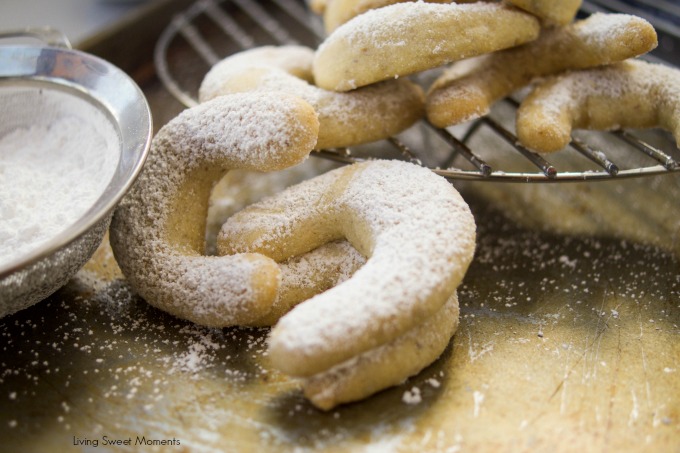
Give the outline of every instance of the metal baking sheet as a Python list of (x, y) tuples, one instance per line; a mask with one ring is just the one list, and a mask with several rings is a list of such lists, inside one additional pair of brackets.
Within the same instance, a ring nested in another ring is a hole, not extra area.
[[(267, 329), (206, 329), (171, 317), (147, 305), (130, 291), (105, 243), (89, 264), (63, 289), (43, 303), (0, 321), (3, 350), (0, 365), (0, 450), (30, 452), (67, 451), (507, 451), (678, 451), (680, 432), (680, 346), (679, 335), (680, 269), (677, 252), (615, 237), (572, 236), (524, 228), (495, 209), (470, 198), (479, 227), (477, 255), (460, 290), (461, 326), (442, 357), (418, 376), (366, 400), (323, 413), (305, 402), (295, 382), (269, 367), (266, 354)], [(104, 443), (131, 440), (132, 445), (116, 447)]]
[[(269, 367), (266, 351), (267, 329), (207, 329), (174, 318), (149, 306), (129, 289), (116, 264), (106, 240), (86, 266), (64, 288), (36, 306), (0, 320), (0, 452), (103, 451), (221, 452), (262, 451), (376, 452), (551, 451), (680, 452), (680, 206), (680, 177), (668, 176), (602, 183), (554, 185), (456, 184), (472, 208), (478, 225), (478, 246), (474, 260), (460, 289), (461, 325), (443, 356), (418, 376), (363, 401), (322, 413), (304, 400), (297, 383)], [(183, 109), (145, 69), (135, 72), (151, 106), (157, 129)]]

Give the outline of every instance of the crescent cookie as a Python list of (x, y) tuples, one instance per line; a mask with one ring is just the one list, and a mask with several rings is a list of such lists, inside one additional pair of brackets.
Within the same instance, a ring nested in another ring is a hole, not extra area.
[(537, 40), (512, 49), (508, 49), (457, 63), (443, 73), (428, 90), (426, 107), (428, 120), (437, 127), (446, 127), (477, 118), (488, 113), (493, 103), (529, 84), (532, 80), (572, 69), (593, 67), (620, 61), (643, 54), (655, 48), (657, 44), (657, 35), (652, 25), (644, 19), (630, 15), (597, 13), (564, 27), (545, 28)]
[[(311, 66), (313, 51), (305, 47), (295, 46), (270, 47), (266, 46), (236, 54), (223, 60), (212, 68), (206, 75), (199, 90), (199, 100), (204, 101), (228, 93), (251, 91), (282, 91), (296, 95), (310, 103), (318, 114), (320, 125), (317, 149), (346, 147), (386, 138), (402, 131), (424, 117), (424, 94), (419, 86), (405, 79), (388, 81), (348, 93), (339, 93), (316, 87), (306, 81), (312, 79)], [(297, 74), (289, 70), (295, 66)]]
[[(381, 390), (401, 383), (409, 377), (417, 374), (437, 359), (445, 349), (458, 326), (459, 316), (457, 294), (455, 293), (436, 314), (391, 342), (363, 353), (329, 369), (302, 380), (304, 395), (318, 408), (328, 410), (340, 404), (363, 399)], [(281, 263), (281, 283), (277, 298), (271, 311), (264, 317), (251, 324), (255, 326), (272, 326), (294, 306), (346, 280), (365, 263), (366, 259), (346, 241), (336, 241), (324, 245), (314, 250)]]
[(544, 20), (546, 23), (556, 25), (565, 25), (569, 23), (573, 20), (581, 5), (583, 0), (505, 0), (509, 3), (515, 6), (533, 14)]
[(359, 355), (318, 374), (303, 380), (303, 390), (306, 397), (317, 407), (324, 410), (331, 409), (339, 404), (361, 400), (383, 389), (403, 383), (407, 378), (417, 374), (437, 359), (448, 345), (459, 324), (459, 308), (456, 292), (439, 311), (395, 340)]
[(346, 91), (387, 79), (392, 79), (433, 68), (458, 60), (518, 45), (537, 38), (540, 28), (538, 20), (532, 15), (501, 4), (483, 2), (466, 4), (438, 4), (419, 2), (415, 3), (401, 3), (371, 10), (354, 18), (337, 28), (318, 48), (313, 63), (314, 82), (320, 87), (331, 90)]
[(520, 142), (529, 148), (541, 152), (550, 152), (560, 150), (569, 143), (572, 128), (607, 130), (622, 128), (646, 128), (659, 126), (670, 131), (674, 135), (676, 142), (680, 147), (680, 70), (658, 64), (653, 64), (637, 60), (630, 60), (612, 65), (588, 70), (575, 71), (547, 79), (533, 90), (521, 104), (517, 112), (517, 134)]
[(304, 101), (291, 95), (280, 94), (275, 96), (260, 93), (249, 93), (221, 97), (184, 111), (161, 129), (153, 139), (149, 156), (141, 175), (115, 212), (110, 229), (110, 240), (116, 261), (133, 288), (149, 303), (176, 316), (207, 326), (225, 326), (250, 322), (266, 314), (275, 300), (280, 276), (278, 265), (272, 259), (256, 254), (244, 254), (226, 257), (204, 256), (204, 242), (208, 202), (213, 184), (221, 178), (228, 169), (237, 168), (270, 171), (295, 165), (306, 158), (316, 142), (318, 123), (314, 109)]
[(436, 313), (459, 285), (472, 259), (475, 246), (475, 223), (468, 206), (451, 184), (425, 168), (399, 161), (370, 161), (336, 169), (287, 189), (275, 196), (249, 206), (227, 220), (218, 237), (217, 246), (220, 254), (258, 252), (278, 261), (307, 252), (327, 242), (345, 238), (368, 260), (350, 279), (297, 306), (281, 319), (272, 331), (268, 354), (275, 367), (292, 376), (310, 376), (326, 370), (364, 352), (392, 341)]

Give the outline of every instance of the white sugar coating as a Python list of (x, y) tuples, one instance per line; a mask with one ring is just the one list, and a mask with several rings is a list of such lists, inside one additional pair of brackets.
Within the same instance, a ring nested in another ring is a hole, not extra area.
[(164, 178), (171, 180), (176, 179), (187, 171), (212, 162), (227, 161), (226, 166), (263, 171), (277, 169), (291, 157), (281, 151), (280, 145), (291, 141), (295, 134), (306, 133), (306, 126), (297, 119), (295, 107), (290, 98), (283, 96), (279, 99), (265, 94), (236, 95), (217, 101), (200, 105), (190, 111), (186, 111), (173, 121), (156, 140), (166, 153), (174, 150), (168, 158), (175, 161), (171, 167), (163, 165)]
[(475, 241), (475, 224), (467, 204), (446, 180), (421, 167), (398, 161), (376, 161), (335, 170), (288, 189), (276, 196), (264, 200), (236, 214), (225, 223), (219, 239), (238, 252), (258, 251), (278, 259), (304, 252), (305, 248), (344, 236), (369, 260), (349, 280), (299, 305), (281, 320), (273, 331), (271, 341), (271, 358), (283, 371), (296, 375), (312, 374), (393, 339), (438, 310), (461, 281), (472, 258)]
[[(271, 67), (257, 74), (259, 82), (255, 90), (270, 91), (280, 91), (298, 96), (311, 104), (317, 112), (322, 123), (326, 119), (333, 119), (342, 124), (370, 109), (377, 111), (378, 105), (385, 112), (389, 112), (404, 106), (404, 98), (409, 98), (412, 91), (411, 85), (408, 81), (379, 84), (349, 93), (342, 93), (321, 89), (287, 73), (283, 70)], [(230, 65), (223, 65), (216, 68), (209, 78), (204, 79), (208, 82), (203, 87), (204, 99), (212, 98), (220, 91), (220, 85), (228, 82), (230, 77), (242, 75), (242, 68), (235, 68)]]
[(378, 82), (427, 70), (458, 60), (518, 45), (536, 38), (540, 30), (539, 22), (534, 16), (500, 3), (479, 2), (468, 4), (413, 2), (405, 2), (374, 9), (356, 16), (333, 31), (318, 48), (313, 63), (313, 72), (316, 84), (321, 87), (339, 91), (344, 91)]
[(178, 371), (188, 373), (197, 374), (205, 369), (214, 359), (215, 352), (220, 350), (221, 344), (212, 336), (210, 332), (205, 333), (199, 332), (194, 334), (194, 340), (189, 342), (185, 351), (179, 352), (172, 362), (170, 373)]
[(349, 146), (376, 140), (399, 132), (421, 117), (423, 98), (421, 89), (407, 80), (395, 80), (370, 86), (347, 93), (343, 93), (322, 89), (308, 82), (312, 79), (310, 49), (298, 46), (282, 46), (257, 48), (227, 57), (212, 68), (204, 78), (199, 89), (199, 98), (202, 102), (224, 94), (246, 91), (284, 92), (298, 96), (312, 105), (319, 116), (320, 127), (318, 148), (331, 148)]
[(241, 72), (244, 68), (261, 67), (275, 67), (295, 76), (308, 81), (311, 77), (311, 67), (314, 54), (313, 49), (303, 46), (289, 45), (287, 46), (264, 46), (233, 54), (213, 66), (204, 77), (199, 88), (199, 98), (201, 102), (210, 99), (219, 93), (224, 82), (231, 74)]
[[(619, 52), (626, 52), (625, 46), (633, 48), (639, 45), (637, 42), (646, 39), (641, 36), (648, 29), (653, 32), (651, 24), (642, 18), (626, 14), (616, 14), (596, 13), (591, 15), (586, 19), (578, 22), (573, 29), (576, 36), (584, 41), (589, 47), (591, 51), (597, 54), (606, 54), (612, 52), (614, 48), (623, 46)], [(622, 58), (616, 57), (608, 59), (610, 61), (620, 60)], [(655, 41), (652, 48), (657, 46)]]
[[(36, 90), (25, 97), (10, 99), (3, 97), (3, 102), (13, 104), (3, 116), (4, 129), (11, 129), (0, 136), (0, 266), (27, 256), (70, 227), (79, 220), (104, 192), (116, 169), (120, 151), (117, 132), (109, 120), (93, 106), (78, 98), (61, 93)], [(21, 112), (16, 109), (31, 110), (30, 112)]]
[[(349, 93), (342, 93), (321, 89), (287, 73), (283, 70), (276, 68), (268, 68), (259, 74), (260, 79), (256, 90), (269, 91), (280, 91), (298, 96), (311, 104), (317, 112), (321, 121), (332, 118), (341, 123), (346, 123), (351, 120), (352, 115), (356, 117), (358, 112), (362, 114), (369, 108), (378, 111), (376, 107), (380, 106), (386, 113), (404, 106), (404, 101), (412, 91), (410, 83), (405, 80), (401, 84), (398, 80), (388, 84), (382, 83)], [(223, 71), (215, 71), (208, 81), (213, 80), (227, 81), (230, 76), (241, 74), (240, 70), (227, 65), (221, 67)], [(209, 93), (206, 88), (205, 93)], [(209, 98), (214, 97), (205, 95)]]
[(315, 113), (309, 105), (294, 97), (249, 93), (221, 97), (185, 111), (162, 128), (153, 140), (149, 159), (138, 181), (115, 212), (111, 227), (111, 243), (117, 262), (135, 290), (151, 304), (177, 316), (210, 326), (230, 325), (262, 314), (257, 311), (267, 309), (268, 285), (277, 285), (276, 263), (264, 257), (242, 255), (227, 257), (204, 257), (204, 236), (210, 190), (229, 168), (238, 168), (265, 171), (291, 166), (305, 159), (316, 141), (318, 126)]
[[(623, 97), (637, 96), (641, 104), (654, 104), (665, 112), (661, 117), (668, 117), (668, 122), (664, 126), (670, 128), (676, 137), (680, 136), (680, 70), (663, 65), (649, 63), (639, 60), (629, 60), (616, 64), (588, 70), (573, 71), (553, 79), (534, 101), (548, 115), (554, 116), (566, 108), (575, 110), (586, 103), (589, 97), (603, 97), (615, 101)], [(635, 123), (635, 114), (630, 120)]]
[[(273, 70), (262, 79), (262, 88), (268, 90), (278, 90), (297, 95), (313, 105), (319, 116), (319, 120), (323, 125), (325, 121), (333, 121), (341, 128), (346, 128), (347, 136), (351, 134), (358, 118), (365, 121), (378, 122), (386, 115), (397, 113), (412, 107), (409, 103), (413, 100), (413, 85), (406, 79), (380, 83), (347, 93), (340, 93), (321, 89), (276, 70)], [(370, 112), (375, 112), (370, 119)]]
[[(449, 20), (464, 16), (469, 11), (489, 12), (493, 14), (506, 10), (502, 5), (490, 3), (460, 4), (442, 4), (419, 2), (415, 8), (413, 2), (404, 2), (369, 10), (336, 29), (332, 34), (334, 40), (345, 39), (350, 46), (369, 44), (376, 48), (403, 48), (406, 44), (404, 35), (394, 31), (410, 28), (414, 22), (418, 23), (427, 17), (428, 21)], [(431, 48), (435, 49), (438, 43), (440, 47), (445, 47), (446, 40), (439, 42), (433, 42)], [(328, 41), (324, 41), (319, 47), (318, 52), (322, 52)], [(393, 40), (385, 39), (390, 36), (395, 36)]]
[(576, 35), (580, 37), (592, 45), (597, 46), (610, 42), (614, 42), (629, 32), (628, 28), (634, 24), (642, 24), (647, 22), (643, 19), (634, 15), (620, 14), (593, 13), (587, 20), (580, 21), (580, 26), (574, 28)]
[(607, 14), (597, 13), (562, 27), (545, 27), (537, 39), (522, 45), (458, 62), (436, 79), (428, 92), (427, 107), (428, 119), (436, 126), (443, 127), (464, 122), (487, 113), (493, 103), (543, 77), (561, 73), (567, 70), (595, 67), (620, 61), (646, 53), (657, 45), (656, 32), (650, 23), (641, 18), (622, 14)]
[(569, 70), (600, 66), (638, 56), (652, 50), (657, 44), (656, 32), (650, 23), (641, 18), (623, 14), (610, 14), (596, 13), (585, 19), (576, 21), (566, 26), (544, 28), (537, 39), (526, 44), (458, 62), (444, 72), (432, 85), (428, 94), (428, 117), (434, 124), (440, 127), (465, 121), (487, 113), (492, 103), (529, 84), (532, 80)]
[(423, 322), (392, 341), (358, 355), (329, 369), (304, 380), (304, 393), (314, 404), (323, 409), (328, 409), (334, 405), (360, 399), (391, 386), (401, 384), (408, 378), (417, 374), (439, 357), (449, 343), (458, 326), (459, 312), (457, 293), (454, 293), (441, 309)]
[(641, 95), (653, 97), (657, 100), (675, 104), (680, 98), (680, 71), (664, 65), (648, 63), (641, 60), (630, 60), (619, 64), (588, 71), (575, 71), (565, 77), (577, 92), (577, 97), (595, 95), (601, 95), (614, 98), (630, 93), (637, 93)]
[(315, 286), (314, 275), (331, 264), (333, 268), (333, 286), (348, 280), (358, 268), (365, 264), (366, 258), (346, 241), (339, 241), (324, 245), (314, 251), (290, 259), (282, 264), (282, 279), (280, 293), (285, 291), (287, 287), (294, 288), (309, 288)]

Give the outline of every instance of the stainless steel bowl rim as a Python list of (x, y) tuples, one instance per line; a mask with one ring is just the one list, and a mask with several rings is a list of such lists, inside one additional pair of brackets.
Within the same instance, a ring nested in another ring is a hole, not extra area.
[[(0, 49), (0, 86), (15, 85), (39, 85), (68, 92), (81, 97), (96, 106), (111, 119), (119, 135), (121, 150), (118, 166), (111, 182), (92, 207), (76, 222), (29, 254), (0, 267), (0, 280), (45, 258), (75, 241), (106, 216), (110, 214), (135, 181), (141, 170), (148, 154), (153, 129), (151, 111), (145, 96), (135, 82), (124, 72), (112, 64), (98, 57), (81, 51), (64, 48), (38, 45), (2, 45)], [(75, 63), (60, 67), (50, 64), (60, 60)]]

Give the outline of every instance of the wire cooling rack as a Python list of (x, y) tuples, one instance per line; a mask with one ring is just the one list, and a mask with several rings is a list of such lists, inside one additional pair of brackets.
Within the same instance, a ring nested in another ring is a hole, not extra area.
[[(680, 171), (680, 152), (669, 133), (661, 131), (632, 131), (592, 132), (575, 134), (567, 149), (548, 155), (535, 153), (520, 144), (513, 130), (512, 118), (519, 102), (509, 97), (500, 103), (490, 114), (467, 124), (445, 129), (436, 128), (424, 120), (406, 133), (373, 145), (317, 151), (313, 154), (344, 163), (351, 163), (378, 157), (404, 159), (427, 167), (438, 174), (452, 180), (458, 179), (500, 182), (564, 182), (605, 180), (666, 174)], [(171, 94), (187, 107), (196, 106), (198, 87), (209, 68), (230, 54), (262, 45), (300, 44), (315, 48), (325, 37), (320, 17), (308, 10), (303, 0), (272, 0), (265, 2), (250, 0), (199, 0), (172, 20), (156, 43), (154, 60), (159, 78)], [(637, 13), (654, 23), (661, 20), (661, 32), (668, 33), (668, 10), (662, 20), (651, 16), (644, 10), (631, 10), (630, 2), (626, 2), (627, 13)], [(584, 2), (582, 14), (613, 10), (605, 7), (607, 0)], [(677, 38), (676, 30), (670, 26), (671, 38)]]

